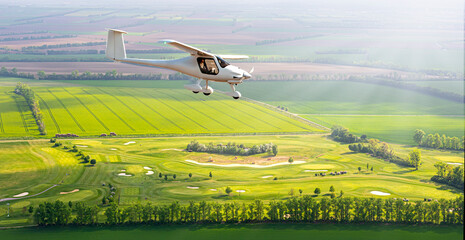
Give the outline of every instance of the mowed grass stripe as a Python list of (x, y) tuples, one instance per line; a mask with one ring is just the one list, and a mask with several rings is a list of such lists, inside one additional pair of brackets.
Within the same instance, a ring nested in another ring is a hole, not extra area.
[(100, 125), (108, 131), (110, 131), (108, 127), (89, 109), (87, 105), (83, 103), (80, 99), (73, 94), (69, 92), (66, 88), (63, 88), (64, 91), (68, 93), (68, 94), (72, 96), (87, 110), (100, 124)]
[(114, 115), (130, 129), (134, 132), (136, 130), (131, 126), (115, 112), (101, 100), (96, 96), (83, 89), (81, 90), (85, 92), (85, 93), (91, 96), (95, 99), (100, 103)]
[[(183, 113), (179, 111), (173, 107), (168, 104), (164, 102), (160, 101), (161, 102), (170, 108), (175, 111), (179, 114), (183, 116), (188, 119), (194, 123), (198, 126), (208, 131), (209, 129), (200, 124), (194, 120)], [(162, 91), (152, 90), (155, 91), (157, 93), (162, 93)], [(169, 95), (167, 96), (171, 98)]]
[[(59, 133), (61, 132), (60, 127), (57, 122), (52, 113), (51, 110), (46, 102), (38, 95), (35, 95), (39, 98), (40, 104), (41, 107), (42, 105), (41, 109), (43, 109), (43, 107), (47, 110), (49, 116), (53, 123), (55, 127), (57, 132)], [(47, 118), (45, 114), (44, 117), (44, 121), (47, 121)], [(47, 127), (49, 125), (46, 125), (46, 129)]]
[[(228, 107), (230, 112), (237, 112), (237, 114), (244, 114), (250, 117), (249, 121), (250, 123), (254, 123), (255, 126), (261, 126), (265, 124), (277, 130), (280, 129), (280, 128), (272, 124), (260, 117), (256, 115), (249, 113), (249, 111), (244, 110), (244, 106), (243, 101), (239, 101), (229, 100), (229, 99), (225, 101), (220, 101), (227, 109)], [(221, 96), (215, 94), (214, 98), (221, 98)], [(256, 113), (256, 110), (251, 112)]]
[(95, 119), (91, 117), (87, 114), (85, 109), (73, 96), (66, 92), (61, 88), (54, 88), (48, 90), (53, 91), (53, 94), (66, 106), (70, 113), (74, 116), (76, 121), (81, 124), (82, 128), (87, 132), (99, 132), (103, 131), (102, 126)]
[(79, 128), (67, 112), (63, 107), (49, 91), (48, 93), (48, 89), (36, 89), (35, 93), (45, 102), (50, 109), (53, 116), (56, 121), (60, 127), (60, 133), (64, 133), (65, 130), (68, 133), (76, 133), (81, 132)]
[[(154, 125), (145, 118), (140, 114), (136, 111), (134, 109), (135, 106), (132, 107), (127, 105), (127, 104), (119, 98), (122, 96), (118, 97), (113, 94), (111, 94), (105, 91), (100, 88), (98, 88), (98, 90), (111, 96), (117, 100), (118, 101), (125, 106), (140, 118), (148, 124), (153, 128), (154, 128), (159, 131), (160, 131), (160, 129)], [(119, 89), (115, 89), (117, 90), (120, 92), (122, 92), (118, 90)]]
[(17, 108), (19, 111), (20, 115), (23, 125), (23, 126), (25, 130), (25, 132), (29, 132), (29, 130), (27, 126), (23, 112), (23, 109), (22, 109), (18, 100), (18, 97), (16, 96), (11, 96), (14, 100), (17, 106)]
[[(245, 125), (253, 130), (257, 129), (253, 126), (241, 120), (226, 112), (219, 110), (220, 109), (214, 106), (218, 104), (216, 103), (223, 102), (220, 100), (210, 100), (208, 101), (201, 101), (202, 104), (207, 107), (213, 109), (218, 112), (220, 112), (223, 116), (227, 116), (232, 119), (244, 125)], [(195, 99), (193, 100), (199, 101), (191, 94), (189, 94), (190, 98)], [(237, 126), (237, 124), (233, 124), (233, 126)]]
[[(187, 107), (187, 109), (192, 108), (193, 108), (202, 115), (217, 123), (222, 126), (231, 130), (233, 130), (232, 128), (225, 124), (210, 116), (210, 115), (221, 116), (211, 112), (205, 113), (204, 111), (200, 110), (204, 108), (191, 106), (175, 97), (174, 98), (174, 94), (172, 95), (165, 93), (163, 94), (169, 95), (169, 96), (177, 101)], [(194, 102), (190, 101), (191, 105), (192, 104), (198, 105), (198, 104), (200, 101), (196, 99), (193, 100), (195, 100)], [(173, 92), (173, 90), (169, 90), (172, 92)]]
[(123, 132), (134, 132), (112, 112), (104, 105), (100, 102), (92, 95), (88, 93), (83, 89), (79, 88), (66, 88), (71, 93), (77, 98), (93, 112), (109, 129), (109, 131), (114, 131), (114, 132), (118, 131)]
[(76, 119), (74, 116), (66, 106), (53, 92), (48, 89), (48, 91), (51, 95), (55, 97), (56, 99), (63, 107), (69, 115), (71, 118), (75, 123), (81, 130), (82, 132), (86, 132), (86, 131)]
[[(172, 124), (178, 128), (183, 131), (185, 131), (185, 129), (181, 127), (173, 121), (171, 119), (167, 118), (162, 114), (161, 114), (153, 108), (147, 104), (138, 97), (133, 93), (128, 92), (128, 90), (121, 90), (120, 88), (120, 91), (124, 92), (131, 95), (131, 97), (143, 105), (147, 108), (149, 109), (154, 113), (168, 122)], [(138, 89), (137, 91), (142, 91), (142, 89)]]
[(164, 116), (169, 116), (173, 119), (176, 119), (177, 125), (181, 125), (184, 126), (183, 129), (187, 129), (186, 132), (196, 132), (198, 128), (193, 128), (197, 126), (192, 125), (192, 119), (191, 119), (168, 104), (156, 97), (152, 94), (150, 94), (151, 89), (147, 92), (140, 91), (149, 98), (147, 100), (148, 101), (159, 103), (153, 105), (157, 105), (160, 110), (160, 112), (164, 112)]
[(293, 122), (291, 122), (296, 120), (289, 121), (290, 118), (280, 114), (272, 114), (271, 111), (273, 111), (262, 107), (258, 107), (254, 104), (247, 102), (245, 102), (246, 105), (257, 110), (266, 114), (267, 115), (271, 116), (280, 120), (288, 123), (295, 126), (296, 127), (303, 130), (312, 130), (303, 124), (300, 126)]
[(3, 123), (1, 111), (0, 114), (0, 129), (3, 134), (4, 132)]

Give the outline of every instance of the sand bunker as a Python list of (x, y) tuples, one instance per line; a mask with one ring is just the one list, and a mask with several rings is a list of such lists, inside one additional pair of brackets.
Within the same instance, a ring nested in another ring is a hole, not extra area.
[(113, 148), (109, 149), (113, 151), (117, 150), (119, 149)]
[(448, 162), (446, 163), (450, 165), (454, 165), (459, 166), (464, 164), (461, 163), (456, 163)]
[(28, 192), (24, 192), (13, 196), (14, 197), (21, 197), (26, 196), (30, 193)]
[(241, 193), (245, 192), (245, 190), (236, 190), (236, 192)]
[(265, 176), (260, 177), (262, 178), (270, 178), (274, 176), (272, 175), (269, 175)]
[(77, 192), (80, 190), (78, 189), (74, 189), (74, 190), (67, 192), (60, 192), (60, 194), (68, 194), (72, 193)]
[(149, 171), (145, 174), (148, 175), (153, 175), (155, 173), (153, 171)]
[(134, 141), (129, 141), (131, 142), (127, 142), (122, 145), (127, 145), (137, 143)]
[(304, 172), (326, 172), (329, 170), (304, 170)]
[(383, 196), (387, 196), (392, 194), (388, 193), (387, 193), (379, 191), (371, 191), (370, 193), (374, 195)]
[(118, 176), (132, 176), (132, 175), (124, 173), (119, 173)]
[(152, 168), (146, 166), (142, 167), (146, 170), (152, 170)]
[(217, 191), (217, 189), (208, 189), (211, 191)]
[(199, 187), (195, 187), (187, 186), (188, 189), (199, 189)]
[[(277, 166), (282, 165), (289, 165), (290, 163), (286, 161), (286, 162), (277, 163), (268, 165), (264, 165), (246, 164), (227, 164), (221, 165), (223, 164), (205, 163), (200, 163), (196, 161), (192, 160), (186, 160), (184, 161), (200, 165), (209, 166), (228, 167), (241, 167), (260, 168), (265, 168)], [(305, 161), (295, 161), (291, 164), (300, 164), (305, 163)]]
[(83, 145), (76, 145), (76, 147), (87, 148), (89, 146)]
[(180, 149), (171, 148), (167, 149), (163, 149), (160, 151), (183, 151), (183, 149)]

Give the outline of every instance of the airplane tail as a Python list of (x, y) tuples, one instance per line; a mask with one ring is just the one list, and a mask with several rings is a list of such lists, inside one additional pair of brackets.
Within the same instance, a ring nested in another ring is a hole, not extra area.
[(126, 52), (124, 43), (123, 34), (127, 34), (127, 32), (120, 30), (115, 29), (112, 29), (108, 30), (108, 35), (106, 49), (106, 54), (107, 58), (114, 60), (126, 59)]

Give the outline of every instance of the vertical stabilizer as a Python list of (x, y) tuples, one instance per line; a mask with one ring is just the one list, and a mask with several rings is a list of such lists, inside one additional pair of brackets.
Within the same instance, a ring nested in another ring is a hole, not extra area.
[(126, 52), (124, 43), (123, 34), (127, 34), (127, 32), (120, 30), (115, 29), (111, 29), (109, 30), (108, 31), (108, 35), (106, 49), (106, 56), (111, 59), (114, 60), (126, 59)]

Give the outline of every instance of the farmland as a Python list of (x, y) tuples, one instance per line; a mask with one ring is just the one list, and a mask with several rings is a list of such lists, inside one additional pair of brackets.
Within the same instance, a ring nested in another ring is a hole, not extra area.
[[(157, 88), (144, 88), (82, 87), (35, 87), (34, 90), (39, 98), (48, 135), (52, 136), (56, 133), (73, 133), (82, 136), (97, 136), (103, 133), (115, 132), (120, 135), (199, 134), (253, 133), (317, 132), (321, 130), (289, 118), (273, 111), (245, 101), (235, 101), (221, 94), (216, 94), (207, 98), (202, 95), (195, 95), (180, 89), (183, 83), (174, 84), (167, 82), (160, 81)], [(4, 87), (0, 88), (2, 105), (2, 137), (27, 136), (37, 136), (37, 131), (30, 113), (21, 98), (12, 93), (13, 88)]]
[[(175, 200), (185, 203), (191, 200), (200, 201), (251, 201), (255, 199), (270, 200), (286, 199), (293, 194), (298, 196), (298, 189), (302, 189), (304, 194), (313, 195), (313, 190), (317, 187), (322, 188), (322, 195), (316, 198), (323, 198), (332, 184), (337, 192), (344, 190), (344, 196), (379, 197), (369, 192), (379, 191), (390, 193), (388, 197), (407, 198), (414, 200), (429, 198), (452, 198), (464, 193), (456, 189), (434, 183), (429, 180), (435, 173), (434, 162), (439, 161), (451, 163), (463, 163), (463, 152), (450, 151), (422, 150), (422, 166), (418, 171), (393, 164), (365, 154), (348, 154), (347, 145), (337, 143), (322, 135), (310, 135), (203, 137), (185, 137), (167, 138), (62, 140), (63, 146), (55, 147), (46, 140), (34, 140), (0, 143), (0, 158), (4, 160), (0, 170), (0, 198), (5, 198), (25, 192), (31, 195), (39, 193), (58, 183), (58, 185), (38, 196), (11, 201), (12, 212), (16, 214), (9, 220), (5, 219), (6, 205), (0, 207), (0, 224), (5, 225), (27, 224), (30, 220), (27, 216), (21, 213), (23, 206), (35, 205), (45, 200), (82, 201), (93, 204), (99, 203), (103, 195), (108, 194), (108, 187), (101, 185), (110, 183), (117, 187), (117, 199), (121, 205), (139, 202), (168, 203)], [(199, 153), (183, 151), (188, 143), (194, 139), (202, 143), (224, 143), (232, 142), (249, 146), (271, 142), (280, 148), (277, 157), (266, 153), (249, 156), (239, 156)], [(97, 165), (93, 167), (81, 162), (75, 154), (64, 148), (74, 146), (97, 161)], [(348, 171), (347, 175), (322, 177), (313, 175), (323, 171), (327, 173), (335, 171)], [(394, 144), (395, 149), (404, 159), (412, 148)], [(291, 155), (296, 163), (289, 165), (272, 165), (277, 163), (286, 162)], [(225, 189), (229, 185), (234, 191), (231, 196), (225, 196)], [(224, 167), (228, 164), (243, 164), (243, 166)], [(59, 192), (69, 192), (75, 189), (79, 191), (63, 195)], [(167, 180), (159, 177), (159, 173), (168, 176)], [(155, 173), (148, 176), (148, 168)], [(375, 170), (366, 169), (367, 164)], [(357, 171), (357, 167), (362, 167), (362, 172)], [(208, 176), (212, 172), (212, 179)], [(209, 166), (203, 163), (214, 164)], [(177, 178), (173, 179), (175, 173)]]

